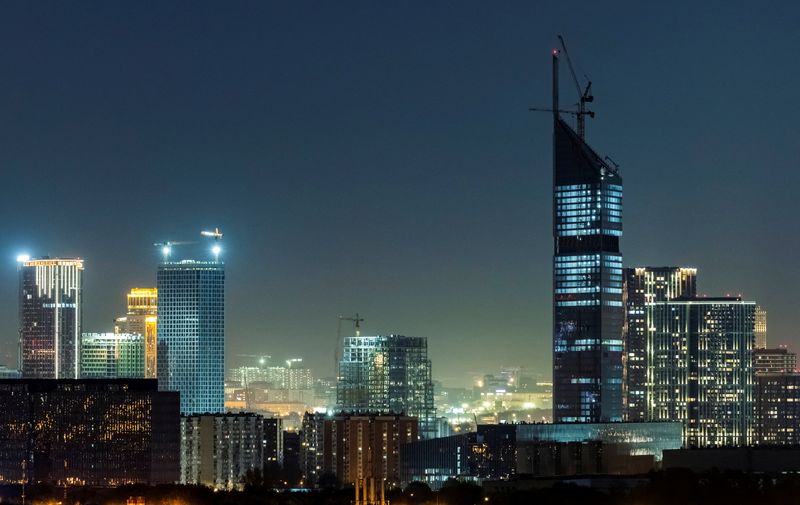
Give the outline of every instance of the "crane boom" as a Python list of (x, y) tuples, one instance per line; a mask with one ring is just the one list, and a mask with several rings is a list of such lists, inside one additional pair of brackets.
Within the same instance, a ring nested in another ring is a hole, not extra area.
[(591, 81), (587, 80), (588, 82), (586, 88), (582, 90), (579, 82), (572, 62), (567, 49), (565, 41), (562, 35), (557, 35), (561, 44), (564, 55), (565, 54), (572, 78), (576, 88), (579, 98), (579, 111), (576, 115), (577, 123), (577, 131), (578, 135), (581, 139), (585, 139), (585, 116), (594, 117), (594, 114), (586, 110), (586, 103), (592, 102), (594, 98), (591, 94)]

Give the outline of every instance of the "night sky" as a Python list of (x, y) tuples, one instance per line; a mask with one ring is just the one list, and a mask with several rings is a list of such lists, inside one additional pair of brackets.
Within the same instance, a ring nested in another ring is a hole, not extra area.
[[(152, 243), (163, 240), (198, 240), (201, 228), (221, 227), (227, 268), (227, 355), (269, 353), (279, 360), (303, 356), (319, 375), (332, 373), (338, 314), (359, 312), (365, 316), (364, 332), (428, 336), (434, 377), (454, 386), (502, 365), (530, 365), (549, 378), (551, 345), (551, 117), (526, 110), (550, 102), (550, 53), (562, 32), (580, 72), (592, 77), (597, 118), (588, 124), (588, 142), (620, 164), (625, 186), (623, 253), (626, 265), (697, 266), (700, 291), (710, 295), (739, 294), (762, 303), (769, 312), (769, 343), (800, 347), (797, 320), (800, 164), (798, 117), (800, 10), (795, 3), (741, 2), (499, 2), (5, 2), (0, 5), (0, 203), (0, 338), (5, 362), (15, 362), (17, 333), (17, 253), (85, 258), (84, 331), (110, 331), (130, 287), (153, 285), (159, 256)], [(562, 65), (562, 105), (576, 95)]]

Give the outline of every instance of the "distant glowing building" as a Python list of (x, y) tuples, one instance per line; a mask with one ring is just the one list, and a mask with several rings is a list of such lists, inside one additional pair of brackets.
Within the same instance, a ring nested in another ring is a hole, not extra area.
[(755, 337), (755, 348), (760, 349), (767, 349), (767, 311), (760, 306), (757, 305), (755, 315), (755, 327), (754, 331)]
[(224, 264), (219, 261), (206, 261), (184, 260), (163, 262), (159, 267), (157, 274), (158, 302), (157, 368), (159, 389), (180, 392), (181, 414), (224, 413)]
[(83, 259), (53, 259), (45, 258), (20, 261), (20, 369), (23, 378), (78, 378), (80, 373), (79, 363), (82, 322)]
[(354, 336), (345, 338), (342, 358), (339, 365), (339, 378), (337, 390), (337, 410), (353, 413), (405, 414), (419, 419), (419, 430), (421, 438), (432, 438), (436, 432), (435, 408), (433, 402), (433, 385), (431, 375), (431, 362), (428, 358), (426, 337), (389, 336)]
[(784, 347), (773, 349), (759, 348), (754, 351), (753, 366), (755, 375), (768, 374), (786, 374), (795, 372), (797, 364), (797, 357), (796, 353), (790, 352)]
[(647, 419), (646, 383), (647, 375), (647, 329), (652, 325), (654, 304), (677, 298), (696, 296), (696, 280), (697, 272), (695, 268), (675, 267), (638, 267), (624, 269), (623, 300), (626, 314), (623, 330), (624, 353), (623, 358), (624, 371), (623, 390), (625, 420), (632, 422), (641, 422)]
[(157, 374), (157, 312), (158, 290), (154, 288), (134, 288), (127, 294), (127, 312), (125, 316), (117, 318), (115, 322), (115, 333), (123, 333), (138, 334), (144, 336), (145, 362), (145, 378), (156, 378)]
[(729, 446), (749, 445), (754, 441), (753, 366), (753, 336), (755, 303), (735, 298), (693, 298), (663, 301), (654, 305), (652, 325), (648, 332), (648, 356), (647, 371), (648, 395), (648, 416), (650, 421), (682, 421), (684, 425), (684, 442), (688, 447)]
[(118, 333), (83, 333), (81, 340), (81, 357), (80, 362), (81, 378), (145, 378), (145, 343), (144, 338), (141, 334)]

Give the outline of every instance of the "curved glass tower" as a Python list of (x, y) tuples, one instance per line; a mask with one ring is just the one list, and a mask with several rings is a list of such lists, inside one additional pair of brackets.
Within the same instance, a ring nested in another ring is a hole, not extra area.
[[(553, 339), (554, 422), (606, 422), (621, 421), (623, 412), (622, 383), (622, 329), (624, 313), (622, 299), (622, 259), (619, 243), (622, 232), (622, 180), (616, 169), (602, 158), (554, 111), (554, 188)], [(558, 55), (554, 55), (554, 109), (558, 111), (557, 88)]]

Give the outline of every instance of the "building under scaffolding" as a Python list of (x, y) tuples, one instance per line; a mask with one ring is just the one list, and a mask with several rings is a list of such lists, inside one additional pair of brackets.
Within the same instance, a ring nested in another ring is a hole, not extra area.
[(435, 411), (433, 401), (433, 386), (431, 376), (431, 362), (428, 358), (426, 337), (388, 336), (354, 336), (345, 338), (343, 352), (339, 367), (339, 374), (337, 390), (337, 411), (363, 413), (403, 414), (418, 418), (420, 437), (425, 438), (435, 437)]

